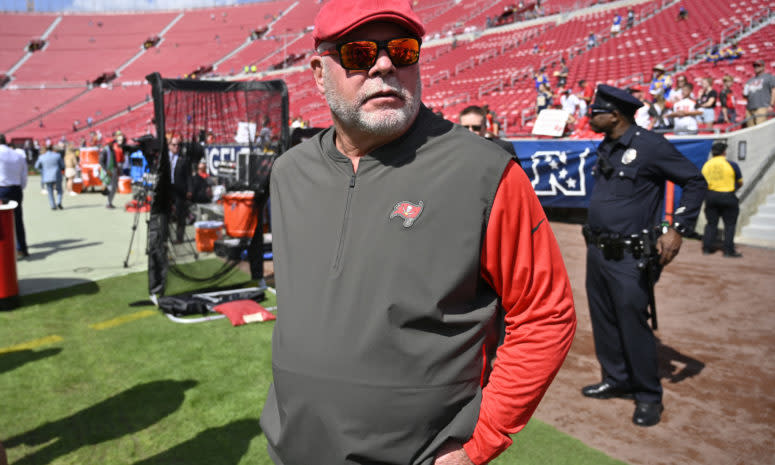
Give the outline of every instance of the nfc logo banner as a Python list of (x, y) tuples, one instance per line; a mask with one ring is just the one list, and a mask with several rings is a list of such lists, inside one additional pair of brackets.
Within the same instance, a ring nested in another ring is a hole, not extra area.
[(221, 163), (231, 163), (236, 164), (238, 159), (238, 155), (243, 154), (249, 154), (250, 150), (248, 146), (236, 145), (211, 145), (205, 146), (205, 150), (209, 173), (214, 176), (218, 176), (218, 169)]
[(592, 140), (571, 140), (544, 139), (540, 140), (514, 140), (515, 149), (519, 155), (521, 165), (526, 173), (541, 204), (545, 207), (562, 207), (587, 208), (595, 179), (591, 170), (596, 161), (598, 141)]
[(591, 150), (588, 146), (580, 153), (569, 153), (565, 151), (555, 150), (534, 152), (531, 157), (531, 169), (528, 173), (535, 192), (539, 196), (587, 196), (587, 185), (585, 172), (586, 160)]

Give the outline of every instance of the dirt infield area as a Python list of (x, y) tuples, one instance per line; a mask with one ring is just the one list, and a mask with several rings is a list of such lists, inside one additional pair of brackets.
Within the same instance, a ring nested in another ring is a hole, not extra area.
[(663, 272), (655, 290), (659, 320), (659, 351), (665, 410), (661, 424), (648, 428), (632, 425), (633, 401), (622, 399), (601, 400), (584, 398), (580, 393), (580, 387), (600, 381), (600, 370), (595, 355), (585, 288), (585, 249), (579, 225), (552, 222), (552, 226), (561, 248), (572, 284), (578, 319), (578, 330), (569, 355), (536, 414), (538, 418), (615, 458), (637, 465), (710, 465), (770, 465), (775, 463), (775, 304), (775, 250), (738, 246), (744, 258), (726, 258), (720, 253), (703, 256), (699, 240), (684, 240), (679, 256)]

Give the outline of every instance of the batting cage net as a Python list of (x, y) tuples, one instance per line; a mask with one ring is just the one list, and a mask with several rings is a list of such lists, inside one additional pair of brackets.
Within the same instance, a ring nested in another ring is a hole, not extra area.
[(263, 260), (271, 254), (271, 244), (264, 242), (267, 208), (269, 176), (273, 162), (289, 145), (287, 89), (283, 81), (230, 82), (165, 79), (155, 73), (146, 77), (152, 88), (155, 124), (158, 137), (158, 154), (152, 167), (151, 205), (148, 223), (148, 261), (149, 294), (166, 313), (177, 315), (208, 313), (215, 305), (232, 300), (257, 297), (261, 290), (243, 291), (247, 283), (234, 283), (235, 267), (249, 268), (251, 280), (263, 284)]

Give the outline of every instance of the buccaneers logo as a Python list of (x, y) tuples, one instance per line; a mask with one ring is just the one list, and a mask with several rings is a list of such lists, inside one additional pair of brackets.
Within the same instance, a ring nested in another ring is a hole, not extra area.
[(400, 216), (403, 220), (403, 227), (408, 228), (412, 226), (414, 222), (420, 215), (423, 209), (423, 203), (421, 200), (418, 205), (410, 202), (403, 201), (396, 203), (389, 217), (391, 219)]

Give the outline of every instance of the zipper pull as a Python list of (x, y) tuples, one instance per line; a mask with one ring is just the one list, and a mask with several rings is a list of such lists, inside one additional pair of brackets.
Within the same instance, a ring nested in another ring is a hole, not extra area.
[(351, 177), (350, 183), (349, 186), (350, 188), (354, 188), (355, 186), (356, 176), (354, 173)]

